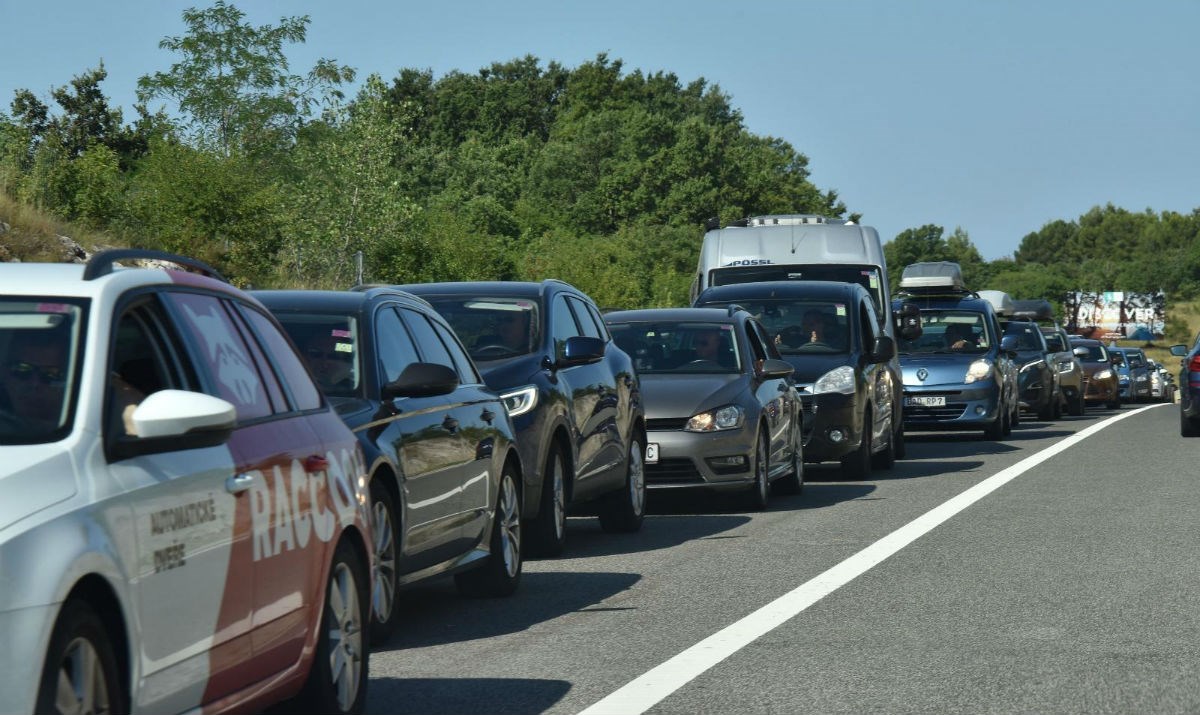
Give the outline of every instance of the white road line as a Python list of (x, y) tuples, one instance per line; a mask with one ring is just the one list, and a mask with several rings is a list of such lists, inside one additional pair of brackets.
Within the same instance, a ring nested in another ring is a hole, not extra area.
[(1119, 421), (1160, 405), (1149, 406), (1128, 411), (1093, 425), (997, 473), (922, 515), (793, 590), (659, 665), (582, 711), (579, 715), (640, 715), (715, 665), (803, 611), (827, 595), (858, 577), (914, 541), (1016, 477), (1076, 444)]

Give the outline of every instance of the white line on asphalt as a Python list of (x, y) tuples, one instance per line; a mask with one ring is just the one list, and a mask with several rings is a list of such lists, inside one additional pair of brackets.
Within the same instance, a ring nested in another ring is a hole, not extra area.
[(906, 546), (1000, 487), (1032, 468), (1119, 421), (1160, 405), (1151, 405), (1144, 408), (1128, 411), (1093, 425), (1004, 469), (901, 527), (793, 590), (659, 665), (582, 711), (579, 715), (640, 715), (718, 663), (808, 608), (821, 599), (869, 570)]

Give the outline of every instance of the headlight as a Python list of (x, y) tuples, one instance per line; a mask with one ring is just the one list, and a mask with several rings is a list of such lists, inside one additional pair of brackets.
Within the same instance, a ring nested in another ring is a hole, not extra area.
[(855, 374), (853, 368), (849, 366), (842, 366), (830, 371), (819, 378), (814, 384), (812, 390), (814, 394), (831, 393), (854, 394), (855, 390)]
[(1074, 362), (1069, 360), (1065, 360), (1063, 361), (1059, 361), (1057, 366), (1059, 373), (1064, 373), (1071, 372), (1074, 367)]
[(1038, 359), (1024, 365), (1020, 368), (1020, 372), (1025, 372), (1040, 368), (1045, 365), (1045, 361), (1042, 359)]
[(993, 373), (993, 366), (989, 361), (981, 359), (975, 361), (970, 365), (965, 377), (964, 382), (968, 384), (978, 381), (989, 379)]
[(1145, 381), (1149, 378), (1145, 375), (1136, 375), (1136, 380), (1140, 382)]
[(528, 386), (501, 395), (501, 399), (510, 417), (516, 417), (532, 410), (536, 406), (538, 391), (536, 386)]
[(1098, 372), (1093, 375), (1093, 379), (1099, 380), (1103, 380), (1110, 379), (1114, 376), (1111, 370), (1106, 369)]
[(685, 431), (706, 432), (740, 428), (744, 421), (744, 411), (741, 407), (734, 405), (728, 405), (715, 410), (699, 413), (691, 417), (685, 427)]

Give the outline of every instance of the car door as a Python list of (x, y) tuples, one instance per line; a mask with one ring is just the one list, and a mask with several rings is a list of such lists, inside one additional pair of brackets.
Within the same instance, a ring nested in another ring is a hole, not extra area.
[(141, 676), (135, 708), (147, 712), (178, 712), (252, 684), (254, 678), (242, 666), (252, 659), (251, 621), (254, 595), (253, 562), (246, 556), (252, 543), (247, 494), (230, 492), (226, 487), (236, 471), (233, 456), (226, 445), (121, 458), (115, 456), (118, 442), (136, 440), (127, 427), (126, 412), (147, 396), (164, 389), (199, 390), (194, 363), (157, 296), (143, 293), (121, 307), (115, 316), (109, 349), (109, 376), (102, 429), (109, 458), (108, 475), (119, 485), (133, 522), (136, 571), (129, 575), (134, 584), (136, 629), (140, 634), (134, 654)]
[(877, 363), (872, 360), (876, 339), (881, 335), (872, 300), (865, 298), (859, 300), (857, 306), (848, 308), (858, 312), (859, 334), (861, 340), (862, 368), (865, 383), (871, 392), (870, 403), (872, 407), (872, 445), (885, 445), (890, 438), (894, 394), (886, 372), (886, 363)]
[[(795, 393), (788, 378), (769, 378), (754, 381), (757, 399), (764, 409), (770, 434), (770, 462), (775, 465), (789, 463), (794, 445), (800, 442), (796, 420), (799, 412)], [(747, 320), (746, 325), (747, 340), (754, 360), (781, 359), (780, 355), (761, 324), (754, 320)]]

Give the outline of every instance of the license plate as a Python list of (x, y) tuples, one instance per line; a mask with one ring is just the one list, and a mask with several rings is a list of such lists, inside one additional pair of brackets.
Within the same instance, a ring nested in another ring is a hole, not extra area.
[(656, 464), (659, 459), (659, 445), (656, 443), (650, 443), (646, 445), (645, 459), (645, 463), (650, 464)]
[(938, 407), (945, 406), (946, 402), (945, 396), (913, 396), (904, 398), (904, 406)]

